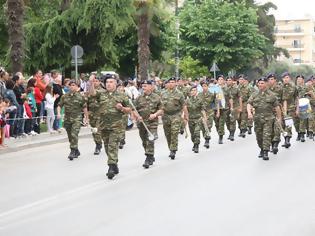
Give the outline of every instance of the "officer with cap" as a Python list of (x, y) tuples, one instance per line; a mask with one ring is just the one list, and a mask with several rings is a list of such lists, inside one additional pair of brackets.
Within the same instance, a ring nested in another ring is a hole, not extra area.
[(178, 149), (178, 136), (180, 129), (181, 121), (181, 117), (183, 113), (185, 123), (189, 122), (188, 121), (188, 114), (184, 96), (181, 92), (176, 89), (176, 78), (170, 78), (167, 84), (167, 88), (161, 95), (162, 104), (163, 108), (163, 127), (164, 131), (167, 141), (170, 152), (169, 156), (173, 161), (175, 158), (176, 152)]
[[(282, 95), (282, 90), (283, 90), (282, 86), (278, 83), (277, 84), (276, 76), (274, 73), (270, 73), (267, 75), (268, 85), (268, 89), (275, 95), (280, 106), (280, 110), (282, 107), (281, 103)], [(277, 154), (278, 152), (278, 146), (281, 140), (281, 128), (275, 119), (273, 125), (272, 144), (272, 150), (273, 154)], [(274, 109), (274, 113), (276, 117), (276, 112)]]
[[(267, 78), (263, 77), (258, 80), (258, 89), (260, 90), (252, 94), (248, 101), (247, 105), (248, 119), (254, 119), (256, 138), (258, 145), (260, 149), (259, 158), (263, 158), (263, 160), (269, 160), (268, 153), (270, 149), (271, 143), (271, 138), (273, 130), (273, 125), (275, 117), (273, 111), (275, 109), (277, 113), (278, 122), (281, 122), (281, 112), (278, 101), (275, 95), (271, 91), (267, 89)], [(255, 114), (252, 113), (253, 107), (255, 110)]]
[(136, 110), (132, 113), (138, 122), (137, 126), (138, 126), (140, 136), (145, 153), (146, 158), (143, 167), (147, 169), (153, 164), (155, 160), (154, 153), (154, 140), (149, 140), (149, 136), (148, 132), (144, 126), (143, 123), (146, 125), (149, 130), (153, 135), (157, 136), (158, 121), (158, 117), (163, 114), (162, 104), (160, 96), (153, 92), (153, 88), (152, 81), (146, 80), (141, 82), (141, 86), (143, 90), (143, 94), (138, 97), (137, 98), (134, 103)]
[(251, 89), (249, 85), (246, 81), (248, 80), (246, 76), (244, 75), (239, 75), (238, 80), (239, 78), (239, 88), (240, 94), (242, 98), (242, 104), (243, 102), (242, 108), (242, 112), (240, 113), (239, 120), (240, 131), (241, 131), (239, 136), (245, 138), (247, 129), (248, 129), (248, 122), (247, 106), (247, 102), (252, 93)]
[(76, 158), (80, 155), (78, 148), (78, 137), (81, 125), (81, 119), (82, 111), (84, 111), (85, 119), (86, 123), (88, 119), (88, 114), (86, 104), (86, 100), (84, 96), (79, 92), (80, 89), (78, 85), (75, 80), (71, 80), (69, 83), (70, 88), (70, 92), (62, 96), (57, 108), (57, 118), (60, 119), (61, 117), (60, 113), (63, 106), (64, 108), (64, 127), (66, 130), (68, 138), (70, 143), (70, 147), (71, 151), (68, 157), (71, 161)]

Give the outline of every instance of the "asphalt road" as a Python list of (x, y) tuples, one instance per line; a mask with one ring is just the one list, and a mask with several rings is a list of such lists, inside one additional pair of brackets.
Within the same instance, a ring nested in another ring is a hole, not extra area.
[(294, 141), (290, 150), (281, 148), (278, 156), (270, 155), (271, 160), (267, 162), (257, 158), (258, 151), (254, 135), (250, 136), (245, 139), (237, 138), (235, 142), (225, 141), (224, 145), (217, 145), (217, 135), (212, 138), (210, 150), (201, 147), (199, 155), (192, 153), (190, 140), (180, 136), (180, 149), (174, 162), (169, 159), (166, 142), (160, 126), (159, 140), (156, 141), (156, 164), (151, 168), (145, 171), (142, 166), (144, 159), (142, 147), (136, 129), (127, 133), (127, 145), (119, 154), (120, 174), (111, 181), (106, 178), (106, 158), (104, 150), (100, 156), (93, 156), (94, 146), (91, 138), (81, 138), (80, 143), (81, 158), (72, 162), (67, 160), (68, 150), (68, 143), (57, 143), (0, 155), (0, 236), (17, 235), (29, 236), (38, 235), (137, 235), (157, 235), (162, 236), (169, 235), (270, 236), (315, 236), (315, 142), (298, 143)]

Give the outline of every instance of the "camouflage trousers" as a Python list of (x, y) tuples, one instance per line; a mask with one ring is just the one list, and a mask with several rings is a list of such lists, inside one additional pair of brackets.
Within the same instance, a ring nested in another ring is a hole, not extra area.
[[(142, 145), (145, 151), (145, 154), (154, 155), (154, 141), (150, 141), (148, 138), (148, 133), (146, 129), (144, 127), (142, 123), (138, 123), (139, 134), (142, 141)], [(146, 124), (150, 132), (154, 135), (158, 134), (157, 133), (157, 123), (155, 124), (151, 124), (151, 125), (147, 123)]]
[(99, 129), (99, 121), (100, 121), (98, 117), (95, 117), (90, 115), (90, 120), (89, 118), (90, 125), (91, 127), (96, 128), (99, 130), (95, 133), (92, 133), (93, 139), (96, 145), (97, 144), (102, 144), (102, 140), (101, 133)]
[(295, 120), (295, 127), (297, 132), (300, 133), (306, 133), (307, 123), (307, 119), (302, 119), (298, 117)]
[(71, 119), (69, 120), (65, 119), (64, 122), (64, 127), (66, 130), (71, 149), (77, 149), (78, 147), (78, 136), (80, 131), (81, 125), (81, 118), (76, 118), (78, 119)]
[(190, 119), (188, 123), (189, 129), (191, 135), (191, 139), (194, 144), (200, 144), (200, 135), (201, 127), (203, 126), (202, 123), (201, 119)]
[(271, 135), (272, 137), (274, 119), (270, 119), (270, 120), (255, 118), (254, 122), (255, 126), (255, 130), (257, 143), (260, 149), (266, 150), (270, 150), (271, 142)]
[(121, 134), (121, 139), (119, 140), (125, 140), (126, 128), (128, 124), (128, 115), (124, 115), (123, 120), (124, 128), (125, 128), (123, 132)]
[(180, 128), (181, 123), (181, 119), (182, 120), (180, 115), (164, 115), (162, 119), (163, 123), (163, 127), (164, 131), (167, 141), (169, 150), (173, 151), (177, 151), (178, 147), (178, 136)]
[(240, 114), (238, 110), (240, 108), (236, 107), (232, 110), (228, 109), (226, 116), (226, 123), (227, 127), (230, 132), (236, 130), (236, 122), (239, 118)]
[(101, 136), (103, 140), (106, 154), (107, 154), (108, 159), (107, 163), (110, 164), (117, 164), (118, 162), (118, 149), (119, 143), (121, 139), (122, 135), (122, 130), (120, 129), (104, 129), (99, 132), (101, 132)]
[(274, 142), (280, 142), (281, 140), (281, 124), (277, 123), (278, 122), (275, 118), (273, 121), (272, 128), (272, 133), (271, 140)]
[[(296, 114), (295, 110), (288, 110), (287, 115), (293, 119), (294, 125), (297, 132), (299, 132), (298, 129), (300, 127), (297, 127), (298, 123), (298, 119), (299, 119), (296, 115)], [(286, 133), (287, 131), (288, 136), (287, 134), (288, 137), (292, 137), (292, 127), (288, 127), (286, 125), (284, 129)], [(282, 123), (285, 125), (285, 122)]]
[(247, 104), (245, 104), (247, 103), (243, 104), (242, 112), (240, 113), (238, 121), (239, 127), (242, 131), (243, 129), (246, 130), (247, 128), (248, 127), (253, 127), (249, 125), (249, 122), (247, 110)]
[(211, 131), (214, 121), (214, 114), (215, 114), (214, 110), (210, 110), (212, 111), (207, 111), (206, 113), (207, 117), (207, 121), (206, 122), (209, 132), (209, 134), (207, 134), (204, 124), (203, 125), (202, 120), (200, 126), (200, 127), (203, 134), (203, 137), (206, 138), (210, 138), (210, 135)]
[[(225, 133), (225, 127), (227, 112), (227, 110), (220, 109), (220, 116), (217, 118), (215, 115), (214, 118), (215, 124), (218, 135), (224, 135)], [(216, 111), (215, 112), (216, 114)]]

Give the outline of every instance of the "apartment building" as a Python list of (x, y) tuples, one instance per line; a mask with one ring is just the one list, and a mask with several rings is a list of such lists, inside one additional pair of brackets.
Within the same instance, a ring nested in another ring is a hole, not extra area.
[[(296, 20), (276, 20), (275, 33), (276, 42), (275, 40), (275, 46), (287, 49), (290, 55), (290, 58), (294, 64), (304, 64), (311, 65), (315, 66), (315, 21), (312, 19), (300, 19)], [(280, 56), (277, 60), (284, 60), (284, 56)]]

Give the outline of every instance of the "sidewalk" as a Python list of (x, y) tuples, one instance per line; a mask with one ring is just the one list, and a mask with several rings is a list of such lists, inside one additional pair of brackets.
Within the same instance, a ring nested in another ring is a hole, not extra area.
[[(68, 142), (67, 135), (65, 130), (64, 129), (61, 133), (51, 134), (47, 132), (39, 134), (40, 135), (34, 136), (28, 136), (24, 138), (14, 138), (6, 139), (4, 143), (8, 145), (8, 147), (4, 149), (0, 149), (0, 156), (6, 153), (14, 152), (30, 148), (57, 143)], [(79, 135), (79, 137), (86, 137), (91, 136), (92, 138), (91, 128), (89, 127), (81, 127)]]

